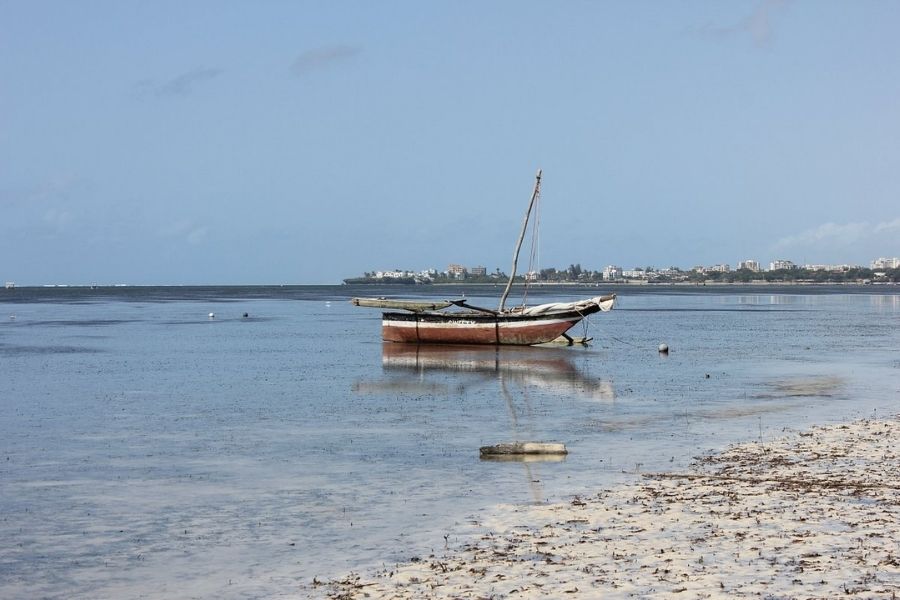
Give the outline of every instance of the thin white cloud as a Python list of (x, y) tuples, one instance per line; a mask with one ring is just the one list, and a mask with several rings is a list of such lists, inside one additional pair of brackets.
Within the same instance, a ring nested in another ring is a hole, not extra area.
[(192, 221), (185, 219), (181, 219), (181, 220), (170, 223), (164, 226), (158, 230), (158, 234), (163, 237), (174, 237), (182, 235), (192, 227)]
[(874, 229), (875, 233), (890, 232), (896, 232), (900, 233), (900, 217), (891, 221), (878, 223)]
[(76, 197), (90, 192), (93, 188), (92, 182), (78, 175), (69, 173), (50, 176), (29, 189), (25, 190), (20, 198), (29, 204), (48, 204), (67, 203)]
[(61, 234), (85, 227), (84, 215), (93, 208), (92, 197), (93, 185), (91, 181), (74, 174), (56, 174), (27, 186), (9, 190), (0, 190), (0, 205), (9, 210), (5, 214), (8, 218), (0, 223), (8, 226), (14, 224), (19, 230), (55, 234)]
[(136, 87), (139, 94), (164, 97), (169, 96), (187, 96), (194, 92), (196, 87), (221, 75), (224, 71), (218, 68), (198, 67), (162, 82), (151, 80), (143, 80), (137, 83)]
[(179, 239), (193, 245), (198, 245), (204, 242), (209, 231), (209, 227), (205, 225), (196, 223), (189, 219), (183, 219), (167, 224), (158, 230), (158, 236)]
[(187, 236), (186, 239), (190, 244), (195, 245), (201, 244), (205, 239), (209, 230), (207, 226), (199, 226), (190, 231)]
[(217, 77), (222, 73), (222, 69), (212, 68), (198, 68), (182, 74), (163, 84), (160, 88), (160, 93), (164, 95), (186, 95), (192, 91), (195, 86), (205, 81), (208, 81)]
[(862, 238), (871, 228), (868, 223), (859, 223), (837, 224), (829, 222), (808, 230), (781, 239), (775, 244), (776, 248), (786, 248), (810, 245), (828, 240), (844, 244), (850, 244)]
[(312, 71), (328, 67), (335, 64), (351, 59), (356, 56), (361, 52), (361, 48), (356, 46), (340, 45), (317, 48), (306, 51), (300, 54), (294, 61), (291, 66), (291, 72), (296, 76), (301, 77)]
[(775, 28), (774, 21), (778, 12), (788, 5), (791, 0), (761, 0), (754, 8), (751, 13), (731, 24), (706, 23), (695, 30), (697, 34), (710, 38), (728, 38), (749, 35), (756, 46), (763, 47), (769, 45), (775, 37)]
[(54, 207), (44, 212), (43, 219), (44, 223), (49, 226), (58, 233), (60, 233), (68, 229), (74, 219), (73, 215), (67, 210)]
[(896, 237), (900, 230), (900, 218), (894, 219), (873, 224), (868, 222), (855, 222), (840, 224), (829, 222), (807, 230), (781, 238), (772, 247), (776, 252), (808, 250), (826, 251), (836, 249), (865, 248), (872, 249), (885, 247), (885, 244), (896, 246)]

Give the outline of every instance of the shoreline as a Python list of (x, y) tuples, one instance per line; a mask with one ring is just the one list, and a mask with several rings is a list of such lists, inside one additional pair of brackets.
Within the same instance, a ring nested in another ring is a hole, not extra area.
[[(808, 287), (840, 286), (853, 287), (885, 287), (900, 286), (898, 283), (886, 282), (865, 283), (856, 281), (845, 282), (778, 281), (760, 281), (738, 282), (709, 281), (696, 283), (690, 282), (654, 282), (643, 280), (632, 280), (628, 281), (596, 282), (529, 282), (528, 287), (636, 287), (689, 288), (718, 287), (734, 286), (739, 287)], [(500, 283), (476, 282), (472, 283), (460, 282), (439, 282), (427, 284), (415, 284), (437, 287), (447, 286), (452, 287), (474, 286), (489, 287), (502, 287), (506, 284)], [(388, 285), (396, 285), (388, 283), (374, 282), (370, 283), (344, 284), (342, 285)], [(513, 287), (523, 287), (527, 284), (522, 282), (514, 282)]]
[(683, 472), (635, 475), (635, 480), (561, 503), (522, 506), (500, 505), (483, 517), (476, 532), (453, 532), (454, 542), (435, 554), (361, 576), (354, 573), (326, 583), (315, 581), (304, 589), (314, 597), (344, 598), (528, 598), (551, 597), (667, 597), (687, 591), (686, 597), (824, 597), (847, 596), (892, 598), (900, 592), (900, 547), (893, 537), (900, 528), (900, 446), (900, 416), (812, 428), (770, 441), (741, 443), (699, 459)]

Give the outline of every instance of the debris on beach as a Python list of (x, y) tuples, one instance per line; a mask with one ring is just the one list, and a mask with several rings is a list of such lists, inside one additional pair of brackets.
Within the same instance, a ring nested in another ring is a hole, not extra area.
[(460, 543), (425, 558), (351, 580), (333, 581), (317, 590), (332, 598), (510, 598), (577, 597), (583, 593), (617, 597), (666, 598), (682, 593), (689, 598), (734, 597), (834, 597), (893, 598), (900, 593), (900, 550), (894, 532), (900, 530), (900, 445), (900, 418), (814, 428), (773, 442), (746, 443), (700, 459), (686, 472), (636, 474), (631, 482), (568, 502), (549, 505), (503, 505), (481, 520), (479, 529), (458, 535)]

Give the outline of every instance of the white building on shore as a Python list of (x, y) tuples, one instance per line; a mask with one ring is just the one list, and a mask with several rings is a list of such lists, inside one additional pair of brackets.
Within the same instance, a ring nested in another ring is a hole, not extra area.
[(783, 270), (792, 270), (798, 268), (791, 260), (776, 259), (770, 263), (769, 268), (770, 271)]
[(900, 258), (895, 257), (893, 258), (879, 258), (872, 261), (871, 266), (872, 270), (893, 269), (900, 268)]
[(619, 280), (623, 278), (623, 272), (622, 268), (614, 265), (610, 265), (605, 267), (603, 271), (603, 279), (609, 281)]
[(622, 271), (622, 277), (629, 279), (647, 279), (649, 274), (643, 269), (638, 267), (633, 269), (627, 270)]
[(397, 279), (410, 278), (414, 277), (414, 273), (410, 271), (398, 270), (394, 270), (390, 271), (377, 271), (374, 276), (379, 279)]
[(446, 272), (450, 278), (459, 279), (465, 279), (467, 274), (467, 270), (464, 266), (457, 264), (450, 264)]
[(841, 272), (845, 272), (857, 267), (855, 265), (843, 264), (838, 265), (828, 264), (805, 264), (802, 268), (806, 270), (813, 271)]

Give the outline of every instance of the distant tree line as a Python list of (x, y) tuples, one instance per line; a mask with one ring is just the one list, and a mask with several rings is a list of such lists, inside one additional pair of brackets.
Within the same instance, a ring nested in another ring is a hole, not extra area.
[[(685, 271), (673, 266), (661, 271), (649, 266), (642, 270), (644, 275), (638, 279), (654, 283), (701, 283), (705, 282), (734, 283), (768, 282), (775, 283), (850, 283), (854, 282), (889, 283), (900, 283), (900, 269), (877, 271), (862, 267), (855, 267), (840, 271), (815, 270), (800, 268), (760, 271), (744, 269), (729, 271), (695, 270)], [(344, 279), (344, 283), (456, 283), (462, 281), (469, 283), (491, 283), (506, 282), (509, 276), (498, 269), (494, 272), (481, 276), (474, 276), (469, 272), (462, 278), (442, 272), (425, 281), (415, 278), (377, 278), (374, 273), (367, 273), (362, 277)], [(602, 271), (585, 269), (579, 264), (570, 264), (566, 269), (546, 268), (536, 273), (535, 281), (546, 283), (605, 283)], [(516, 275), (515, 282), (525, 282), (525, 275)], [(637, 278), (626, 278), (619, 281), (629, 281)]]
[(856, 267), (845, 270), (835, 271), (805, 269), (801, 268), (764, 271), (755, 272), (746, 269), (724, 272), (701, 272), (693, 271), (688, 274), (688, 280), (694, 282), (701, 282), (746, 283), (762, 281), (776, 283), (820, 283), (881, 282), (900, 282), (900, 269), (893, 269), (885, 271), (883, 276), (876, 276), (876, 271), (868, 268)]

